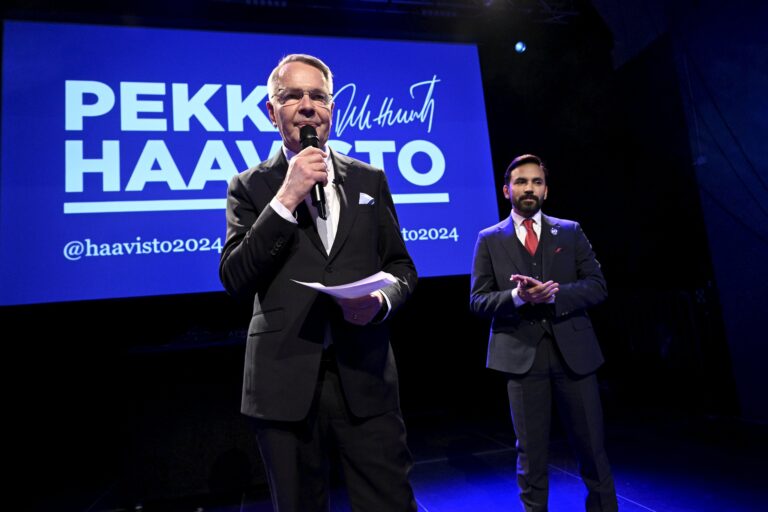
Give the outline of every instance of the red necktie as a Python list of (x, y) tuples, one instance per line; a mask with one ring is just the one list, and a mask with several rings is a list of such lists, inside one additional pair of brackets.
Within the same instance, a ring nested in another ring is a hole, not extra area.
[(538, 239), (536, 234), (533, 228), (533, 220), (529, 218), (523, 220), (523, 224), (526, 229), (525, 243), (525, 247), (529, 253), (533, 256), (535, 254), (538, 244)]

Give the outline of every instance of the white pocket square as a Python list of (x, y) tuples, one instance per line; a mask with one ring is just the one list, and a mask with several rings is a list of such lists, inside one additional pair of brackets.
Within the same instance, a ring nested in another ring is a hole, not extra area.
[(358, 204), (363, 205), (373, 205), (374, 203), (374, 198), (365, 193), (360, 193), (359, 197), (359, 201)]

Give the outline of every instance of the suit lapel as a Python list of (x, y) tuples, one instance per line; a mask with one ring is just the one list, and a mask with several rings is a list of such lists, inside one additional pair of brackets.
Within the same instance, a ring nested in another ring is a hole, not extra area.
[[(551, 269), (558, 241), (557, 234), (560, 228), (559, 224), (546, 215), (542, 214), (542, 223), (538, 249), (542, 255), (542, 278), (549, 279), (549, 273)], [(502, 244), (516, 273), (526, 273), (520, 269), (525, 269), (524, 263), (520, 260), (521, 252), (517, 247), (520, 243), (516, 233), (513, 219), (511, 216), (498, 228), (502, 235)]]
[(502, 225), (498, 228), (502, 235), (501, 243), (508, 256), (513, 268), (513, 273), (522, 273), (520, 269), (525, 267), (519, 259), (520, 253), (515, 246), (520, 243), (517, 237), (514, 223), (511, 214)]
[(268, 171), (264, 173), (265, 180), (273, 195), (276, 195), (286, 176), (288, 164), (282, 150), (279, 150), (262, 166)]
[(297, 218), (300, 228), (321, 254), (325, 257), (327, 257), (325, 247), (324, 247), (317, 231), (317, 227), (308, 206), (305, 201), (302, 201), (297, 208)]
[(358, 199), (361, 191), (360, 174), (353, 172), (348, 172), (351, 167), (350, 162), (342, 155), (338, 155), (332, 151), (332, 155), (335, 179), (339, 185), (335, 185), (340, 206), (339, 220), (335, 237), (329, 256), (329, 260), (333, 259), (339, 252), (345, 243), (353, 225), (359, 209)]
[(547, 216), (542, 214), (542, 227), (540, 239), (540, 249), (542, 252), (542, 278), (549, 279), (558, 239), (557, 237), (560, 225)]

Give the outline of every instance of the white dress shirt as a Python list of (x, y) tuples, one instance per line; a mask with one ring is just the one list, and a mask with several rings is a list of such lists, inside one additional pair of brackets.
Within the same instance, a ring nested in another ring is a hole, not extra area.
[[(304, 199), (317, 228), (318, 234), (325, 249), (327, 254), (329, 254), (337, 231), (340, 213), (340, 204), (337, 192), (333, 182), (335, 176), (334, 174), (333, 163), (330, 152), (327, 147), (322, 149), (328, 155), (325, 159), (328, 172), (328, 180), (323, 188), (326, 200), (326, 207), (328, 215), (326, 220), (319, 218), (317, 208), (313, 205), (309, 195)], [(292, 212), (281, 203), (274, 197), (270, 203), (273, 210), (285, 219), (293, 223), (298, 223)], [(289, 163), (297, 154), (283, 146), (282, 150)]]
[[(524, 247), (527, 230), (523, 223), (523, 221), (527, 218), (520, 215), (514, 209), (511, 211), (511, 215), (515, 228), (516, 236)], [(542, 216), (541, 209), (529, 218), (533, 219), (533, 228), (539, 242), (541, 238), (542, 222), (541, 223)], [(516, 286), (511, 292), (516, 308), (528, 303), (518, 296), (518, 289)], [(547, 303), (554, 303), (555, 300), (553, 296)]]
[[(320, 219), (317, 210), (312, 203), (311, 198), (308, 194), (305, 200), (316, 226), (318, 234), (326, 250), (326, 254), (330, 254), (338, 227), (340, 215), (340, 202), (336, 188), (333, 182), (335, 177), (332, 156), (327, 146), (322, 150), (328, 155), (325, 159), (328, 172), (328, 180), (324, 187), (326, 202), (328, 220)], [(295, 224), (299, 223), (293, 213), (278, 200), (276, 196), (270, 201), (270, 207), (284, 219)], [(387, 309), (386, 313), (380, 321), (384, 321), (388, 317), (391, 310), (391, 301), (384, 291), (380, 290), (386, 303)], [(282, 150), (289, 163), (297, 154), (282, 145)]]
[[(527, 232), (526, 228), (523, 224), (523, 221), (527, 218), (518, 214), (516, 211), (512, 210), (511, 214), (515, 227), (516, 234), (521, 243), (525, 246), (525, 240)], [(533, 228), (539, 241), (541, 237), (541, 222), (542, 214), (540, 209), (531, 217), (533, 220)]]

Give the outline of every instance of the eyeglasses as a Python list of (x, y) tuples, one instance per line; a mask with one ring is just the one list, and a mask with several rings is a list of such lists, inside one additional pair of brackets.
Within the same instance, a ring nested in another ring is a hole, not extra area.
[(273, 95), (282, 106), (289, 106), (297, 104), (303, 99), (304, 95), (308, 95), (313, 104), (320, 107), (327, 107), (332, 102), (332, 95), (319, 90), (312, 90), (306, 91), (299, 89), (284, 89), (276, 91), (278, 92)]

